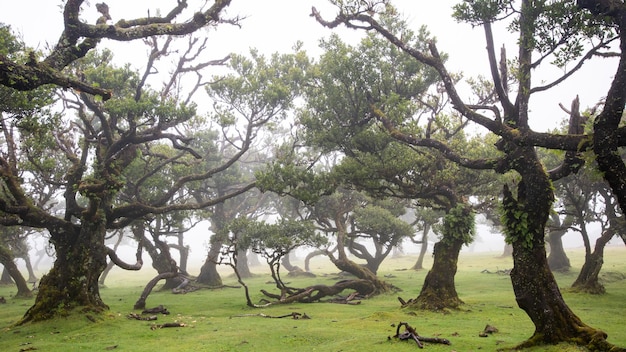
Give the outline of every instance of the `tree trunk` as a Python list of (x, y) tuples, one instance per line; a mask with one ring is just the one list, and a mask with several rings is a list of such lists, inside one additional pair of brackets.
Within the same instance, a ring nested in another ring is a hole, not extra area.
[[(555, 279), (548, 265), (545, 248), (544, 233), (553, 198), (551, 183), (541, 164), (537, 162), (525, 163), (526, 169), (518, 168), (523, 180), (518, 183), (516, 199), (505, 184), (503, 195), (503, 209), (508, 241), (512, 244), (514, 267), (511, 272), (512, 284), (518, 306), (525, 311), (535, 326), (535, 331), (532, 337), (517, 347), (522, 348), (546, 344), (555, 344), (561, 342), (571, 342), (581, 345), (601, 344), (606, 343), (606, 334), (583, 323), (565, 303)], [(517, 161), (522, 163), (537, 160), (533, 151), (526, 150), (525, 158)]]
[(464, 243), (462, 239), (439, 241), (434, 245), (434, 260), (433, 265), (426, 277), (420, 293), (410, 306), (415, 308), (431, 310), (456, 309), (463, 303), (458, 296), (455, 286), (455, 276), (457, 269), (458, 257), (461, 249)]
[(97, 214), (86, 214), (82, 221), (82, 226), (62, 227), (51, 233), (50, 241), (55, 246), (56, 259), (52, 268), (40, 281), (38, 294), (34, 304), (26, 313), (19, 324), (31, 321), (38, 321), (68, 314), (71, 309), (81, 306), (90, 311), (101, 312), (109, 308), (100, 298), (98, 279), (107, 265), (106, 260), (107, 253), (104, 244), (106, 231), (104, 218)]
[(354, 262), (350, 260), (345, 256), (339, 256), (339, 258), (335, 258), (331, 255), (330, 258), (333, 263), (338, 269), (349, 273), (355, 276), (360, 279), (369, 281), (373, 284), (376, 290), (374, 293), (377, 294), (388, 292), (392, 290), (393, 286), (381, 280), (373, 273), (369, 269)]
[(106, 278), (112, 269), (115, 265), (113, 261), (109, 260), (106, 267), (100, 276), (99, 281), (99, 285), (103, 287), (105, 286), (105, 282)]
[(369, 281), (373, 284), (376, 290), (374, 293), (377, 294), (388, 292), (393, 288), (393, 286), (381, 280), (373, 273), (368, 269), (348, 259), (345, 248), (346, 236), (345, 225), (341, 220), (337, 219), (335, 222), (338, 228), (337, 237), (337, 249), (338, 255), (336, 259), (331, 253), (327, 253), (331, 261), (340, 270), (345, 271), (357, 277), (357, 278)]
[(171, 272), (169, 273), (161, 273), (151, 280), (147, 284), (139, 298), (134, 305), (133, 309), (145, 309), (146, 303), (147, 298), (153, 289), (160, 280), (165, 279), (171, 279), (179, 276), (178, 272)]
[(223, 284), (222, 280), (217, 270), (217, 263), (220, 259), (221, 250), (224, 242), (218, 238), (217, 234), (224, 228), (226, 221), (226, 215), (223, 203), (218, 203), (213, 210), (213, 215), (211, 219), (211, 226), (210, 230), (215, 234), (210, 238), (210, 247), (205, 261), (201, 268), (200, 273), (196, 279), (197, 282), (207, 285), (216, 287), (224, 285)]
[(503, 252), (500, 257), (502, 258), (506, 258), (512, 256), (513, 250), (513, 248), (510, 244), (506, 243), (505, 244), (503, 251)]
[(29, 256), (28, 253), (22, 258), (25, 262), (26, 268), (28, 273), (28, 277), (27, 282), (30, 283), (35, 283), (38, 279), (34, 272), (34, 270)]
[(428, 249), (428, 234), (432, 225), (429, 223), (424, 223), (424, 229), (423, 229), (421, 242), (419, 255), (418, 258), (416, 262), (411, 269), (415, 270), (419, 270), (423, 269), (423, 263), (425, 255)]
[(550, 247), (550, 252), (548, 256), (548, 263), (549, 267), (552, 271), (567, 272), (571, 267), (569, 259), (566, 254), (564, 250), (562, 240), (562, 236), (566, 233), (566, 229), (551, 229), (548, 235), (548, 240)]
[(237, 265), (237, 269), (241, 278), (248, 278), (252, 277), (252, 274), (249, 268), (248, 263), (248, 259), (247, 255), (248, 251), (244, 249), (245, 250), (238, 250), (237, 253), (238, 258)]
[[(158, 230), (153, 230), (152, 237), (154, 244), (145, 236), (145, 227), (143, 223), (136, 222), (133, 226), (134, 237), (148, 253), (152, 260), (152, 267), (156, 270), (158, 274), (171, 273), (178, 273), (179, 271), (177, 263), (171, 256), (169, 246), (164, 242), (160, 240)], [(177, 287), (181, 282), (181, 278), (177, 276), (165, 277), (165, 284), (163, 285), (163, 289), (171, 289)], [(157, 221), (156, 229), (160, 228), (159, 222)]]
[(11, 252), (5, 246), (0, 246), (0, 262), (4, 267), (4, 272), (8, 273), (17, 287), (18, 290), (15, 297), (32, 297), (32, 293), (28, 286), (26, 281), (21, 273), (18, 269)]
[(613, 229), (610, 228), (605, 231), (602, 234), (596, 241), (595, 247), (593, 252), (586, 255), (585, 261), (577, 278), (571, 287), (576, 291), (584, 292), (592, 294), (603, 294), (606, 292), (604, 286), (599, 281), (599, 276), (603, 263), (603, 252), (606, 245), (615, 234)]
[(178, 270), (185, 275), (189, 275), (187, 268), (190, 250), (189, 246), (184, 244), (184, 238), (185, 232), (181, 231), (176, 234), (177, 244), (171, 243), (168, 244), (170, 248), (178, 251), (179, 255)]
[(326, 251), (320, 250), (315, 250), (307, 254), (304, 260), (305, 271), (307, 272), (311, 272), (310, 267), (310, 260), (315, 257), (317, 256), (326, 255), (327, 253)]
[(282, 267), (283, 267), (289, 272), (300, 272), (303, 270), (297, 266), (294, 266), (291, 262), (291, 261), (293, 254), (293, 250), (288, 253), (282, 258), (281, 263)]
[(211, 242), (211, 246), (208, 252), (207, 258), (201, 268), (200, 273), (196, 279), (197, 282), (203, 284), (210, 286), (218, 287), (223, 285), (222, 279), (217, 270), (217, 266), (216, 262), (219, 260), (220, 252), (223, 243), (219, 241)]
[(1, 273), (0, 280), (0, 285), (13, 285), (14, 283), (9, 272), (5, 266), (3, 266), (2, 275)]

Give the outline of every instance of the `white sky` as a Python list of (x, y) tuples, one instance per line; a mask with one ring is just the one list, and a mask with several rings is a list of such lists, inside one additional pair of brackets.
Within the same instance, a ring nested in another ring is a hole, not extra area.
[[(299, 39), (311, 55), (319, 54), (317, 47), (319, 39), (330, 35), (331, 31), (318, 24), (310, 15), (313, 5), (329, 20), (337, 13), (327, 0), (233, 0), (227, 12), (229, 16), (246, 16), (241, 28), (224, 25), (208, 32), (211, 45), (211, 59), (221, 58), (230, 52), (245, 53), (251, 46), (267, 54), (274, 52), (288, 52)], [(450, 16), (452, 6), (461, 0), (391, 0), (406, 16), (415, 30), (424, 23), (437, 38), (439, 50), (449, 54), (448, 70), (452, 72), (463, 72), (465, 77), (488, 74), (482, 28), (473, 28), (469, 25), (456, 23)], [(549, 92), (536, 95), (531, 102), (531, 124), (538, 130), (557, 127), (560, 120), (566, 116), (558, 107), (558, 102), (568, 107), (575, 95), (580, 95), (582, 108), (594, 105), (605, 93), (618, 61), (606, 59), (589, 65), (566, 83)], [(43, 48), (55, 44), (62, 30), (61, 0), (0, 0), (2, 7), (0, 22), (12, 25), (13, 29), (20, 32), (28, 45)], [(156, 14), (159, 6), (164, 14), (175, 4), (176, 0), (156, 0), (150, 1), (128, 0), (105, 0), (109, 7), (113, 22), (123, 18), (127, 19), (146, 16), (149, 8), (151, 14)], [(145, 46), (133, 42), (113, 45), (117, 59), (131, 62), (135, 56), (140, 56), (139, 66), (144, 59)], [(510, 58), (515, 54), (515, 39), (502, 30), (496, 32), (496, 47), (506, 44)], [(542, 70), (534, 73), (535, 82), (550, 81), (561, 73), (557, 70)], [(98, 16), (94, 5), (101, 0), (90, 0), (82, 18), (93, 24)], [(357, 39), (362, 32), (341, 28), (335, 30), (347, 41)], [(204, 2), (199, 0), (189, 0), (189, 9), (198, 9), (195, 5)], [(114, 44), (106, 40), (102, 46)]]

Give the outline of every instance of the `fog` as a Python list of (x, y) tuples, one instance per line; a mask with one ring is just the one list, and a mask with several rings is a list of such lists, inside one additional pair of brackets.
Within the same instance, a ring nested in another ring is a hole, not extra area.
[[(210, 224), (206, 221), (200, 223), (186, 234), (185, 242), (190, 248), (188, 268), (191, 275), (197, 275), (202, 265), (206, 259), (211, 233), (208, 229)], [(473, 243), (463, 247), (461, 253), (492, 253), (496, 255), (502, 254), (505, 246), (504, 236), (500, 233), (494, 231), (492, 227), (479, 223), (476, 229), (477, 234)], [(127, 262), (134, 263), (136, 250), (136, 241), (129, 239), (125, 239), (118, 249), (118, 255)], [(584, 245), (580, 233), (571, 230), (563, 236), (563, 244), (565, 249), (583, 249)], [(34, 266), (39, 258), (37, 251), (48, 245), (46, 240), (40, 236), (31, 236), (29, 243), (31, 247), (31, 261)], [(413, 243), (407, 239), (401, 245), (403, 255), (418, 257), (421, 245)], [(46, 256), (37, 265), (35, 269), (36, 274), (39, 278), (49, 270), (54, 260)], [(151, 260), (148, 254), (144, 252), (143, 257), (144, 265), (140, 272), (145, 275), (156, 275), (156, 271), (151, 267)], [(590, 241), (593, 245), (600, 234), (600, 227), (589, 224)], [(296, 257), (299, 261), (294, 264), (299, 265), (311, 248), (301, 248), (296, 250)], [(434, 233), (429, 233), (428, 255), (432, 255), (433, 244), (438, 240)], [(606, 246), (624, 246), (620, 238), (616, 236)], [(26, 265), (22, 259), (18, 259), (17, 264), (23, 274), (27, 277)], [(172, 257), (178, 261), (179, 255), (177, 251), (172, 249)], [(112, 270), (112, 275), (123, 269), (116, 268)], [(224, 271), (230, 272), (230, 268), (224, 267)], [(421, 237), (421, 233), (417, 233), (417, 238)], [(114, 243), (110, 243), (108, 247), (112, 247)]]

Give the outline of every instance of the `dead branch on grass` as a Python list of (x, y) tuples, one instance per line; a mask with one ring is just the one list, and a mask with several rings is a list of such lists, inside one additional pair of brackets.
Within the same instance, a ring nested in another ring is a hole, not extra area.
[[(410, 326), (407, 322), (400, 322), (397, 327), (396, 332), (395, 338), (402, 340), (411, 340), (415, 341), (419, 348), (424, 348), (423, 342), (432, 343), (437, 343), (441, 344), (450, 345), (450, 341), (446, 339), (434, 337), (424, 337), (419, 335), (414, 328)], [(405, 331), (400, 334), (400, 329), (403, 325), (405, 327)]]
[(310, 316), (309, 316), (305, 313), (292, 312), (292, 313), (279, 316), (273, 316), (267, 315), (263, 313), (253, 314), (245, 314), (232, 316), (229, 318), (238, 317), (255, 317), (272, 318), (277, 319), (290, 317), (295, 320), (304, 319), (311, 319)]

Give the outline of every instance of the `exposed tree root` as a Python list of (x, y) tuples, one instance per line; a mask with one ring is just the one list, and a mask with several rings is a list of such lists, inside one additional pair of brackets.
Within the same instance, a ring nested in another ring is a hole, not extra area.
[(309, 303), (321, 301), (323, 298), (335, 296), (347, 289), (353, 289), (355, 292), (345, 297), (339, 299), (335, 298), (328, 301), (335, 303), (357, 304), (361, 303), (353, 300), (367, 298), (376, 292), (376, 287), (370, 282), (366, 280), (356, 280), (346, 280), (338, 282), (334, 286), (320, 285), (315, 285), (300, 289), (290, 289), (289, 292), (283, 292), (279, 295), (270, 293), (264, 290), (260, 291), (265, 295), (275, 300), (266, 302), (263, 307), (271, 305), (297, 302), (302, 303)]
[[(616, 346), (610, 343), (606, 340), (607, 334), (603, 331), (591, 328), (580, 328), (577, 335), (568, 338), (564, 336), (559, 342), (571, 343), (585, 348), (590, 351), (595, 352), (626, 352), (626, 349), (621, 347)], [(510, 349), (512, 351), (545, 345), (551, 343), (556, 343), (553, 341), (546, 341), (544, 335), (536, 332), (532, 337), (518, 345)], [(510, 350), (506, 349), (503, 351)]]

